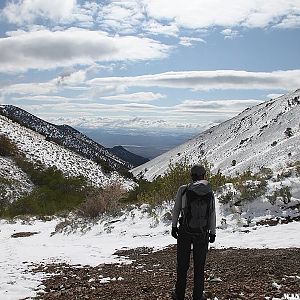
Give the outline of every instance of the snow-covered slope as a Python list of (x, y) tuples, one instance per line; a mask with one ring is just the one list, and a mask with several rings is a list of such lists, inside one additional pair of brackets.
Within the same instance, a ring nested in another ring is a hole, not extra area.
[[(235, 117), (229, 120), (207, 130), (196, 137), (177, 147), (167, 152), (145, 164), (133, 169), (132, 172), (135, 176), (142, 176), (151, 181), (155, 176), (163, 174), (167, 170), (170, 163), (181, 162), (185, 160), (191, 164), (199, 162), (200, 159), (206, 159), (213, 164), (214, 171), (221, 169), (224, 173), (231, 174), (243, 171), (249, 168), (255, 171), (260, 167), (270, 167), (273, 169), (278, 169), (286, 165), (288, 162), (300, 160), (300, 152), (299, 148), (300, 136), (300, 89), (294, 92), (268, 101), (247, 109)], [(234, 167), (233, 161), (237, 161)]]
[(21, 125), (45, 136), (47, 140), (52, 141), (69, 149), (84, 157), (97, 161), (102, 160), (114, 170), (129, 169), (135, 166), (130, 163), (130, 159), (126, 160), (128, 156), (124, 155), (122, 160), (116, 153), (106, 148), (70, 126), (66, 125), (56, 125), (45, 121), (16, 106), (8, 105), (0, 105), (0, 114)]
[[(79, 155), (74, 152), (63, 147), (53, 142), (48, 141), (44, 136), (20, 125), (3, 116), (0, 116), (0, 133), (3, 134), (16, 144), (20, 152), (24, 153), (27, 159), (33, 162), (41, 162), (46, 167), (56, 167), (68, 176), (77, 176), (82, 175), (88, 179), (93, 185), (102, 186), (118, 181), (127, 188), (133, 184), (132, 182), (125, 179), (116, 172), (114, 172), (108, 175), (103, 173), (101, 167), (95, 162)], [(11, 159), (1, 157), (0, 171), (0, 175), (19, 182), (26, 182), (26, 175), (15, 165), (13, 160)], [(28, 183), (28, 189), (31, 185)]]
[(3, 157), (0, 156), (0, 203), (7, 202), (11, 202), (30, 191), (33, 189), (33, 185), (26, 174), (17, 166), (11, 158)]

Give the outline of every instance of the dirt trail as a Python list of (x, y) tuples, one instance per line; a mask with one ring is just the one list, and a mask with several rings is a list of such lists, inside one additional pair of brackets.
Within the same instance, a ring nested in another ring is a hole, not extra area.
[[(106, 264), (96, 267), (61, 264), (41, 265), (35, 267), (34, 272), (44, 272), (55, 274), (42, 281), (45, 287), (44, 292), (39, 294), (37, 299), (51, 299), (70, 300), (74, 299), (133, 300), (146, 300), (170, 299), (170, 294), (173, 288), (176, 276), (176, 245), (157, 252), (152, 252), (148, 247), (116, 252), (120, 256), (124, 256), (132, 260), (132, 264)], [(300, 293), (300, 249), (233, 249), (211, 249), (208, 255), (206, 267), (206, 277), (205, 290), (209, 296), (215, 296), (219, 299), (263, 299), (267, 296), (281, 298), (284, 293)], [(186, 299), (191, 299), (192, 275), (192, 266), (189, 272), (188, 287)]]

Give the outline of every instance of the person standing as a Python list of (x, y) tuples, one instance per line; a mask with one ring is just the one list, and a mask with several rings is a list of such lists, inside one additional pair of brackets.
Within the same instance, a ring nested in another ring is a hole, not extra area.
[(204, 167), (200, 165), (194, 165), (191, 169), (191, 173), (192, 183), (188, 185), (184, 185), (179, 188), (176, 197), (172, 218), (172, 235), (177, 241), (177, 279), (175, 287), (175, 291), (172, 295), (172, 299), (177, 300), (184, 300), (186, 287), (187, 276), (187, 272), (189, 268), (191, 248), (193, 249), (194, 277), (193, 300), (200, 300), (205, 299), (203, 294), (204, 288), (204, 269), (208, 247), (208, 243), (214, 243), (216, 235), (216, 219), (214, 195), (211, 187), (209, 183), (205, 178), (206, 171)]

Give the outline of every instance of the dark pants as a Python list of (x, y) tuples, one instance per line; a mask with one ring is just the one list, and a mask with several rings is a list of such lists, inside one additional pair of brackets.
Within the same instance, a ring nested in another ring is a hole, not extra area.
[(194, 279), (193, 300), (200, 300), (202, 297), (204, 289), (204, 269), (207, 251), (208, 249), (208, 238), (203, 235), (193, 235), (188, 233), (180, 226), (177, 242), (177, 280), (175, 288), (176, 295), (178, 300), (184, 300), (186, 286), (187, 276), (187, 272), (189, 268), (191, 248), (191, 244), (193, 244), (193, 251), (194, 273)]

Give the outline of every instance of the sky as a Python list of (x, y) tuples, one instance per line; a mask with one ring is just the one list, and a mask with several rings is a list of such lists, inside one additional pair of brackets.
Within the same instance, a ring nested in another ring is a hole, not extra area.
[(232, 117), (248, 107), (300, 88), (300, 0), (140, 0), (97, 1), (55, 0), (0, 0), (0, 104), (10, 104), (18, 106), (40, 117), (57, 124), (66, 123), (73, 126), (91, 128), (109, 127), (120, 128), (162, 128), (203, 129)]

